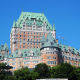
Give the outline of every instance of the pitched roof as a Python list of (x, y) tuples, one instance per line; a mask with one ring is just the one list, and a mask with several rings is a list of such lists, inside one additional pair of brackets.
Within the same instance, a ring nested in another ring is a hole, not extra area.
[(12, 58), (21, 57), (25, 57), (36, 56), (40, 56), (41, 54), (40, 53), (40, 49), (38, 48), (34, 48), (30, 49), (26, 49), (22, 50), (17, 50), (10, 55), (9, 56), (8, 58)]
[(44, 36), (42, 37), (41, 42), (42, 43), (41, 47), (54, 47), (52, 46), (57, 47), (58, 47), (58, 43), (57, 45), (56, 41), (50, 32), (49, 32), (47, 36), (48, 37), (43, 39)]
[(74, 54), (79, 54), (80, 56), (80, 50), (76, 49), (76, 48), (65, 45), (61, 44), (59, 44), (59, 49), (60, 47), (62, 51), (69, 52), (69, 50)]
[(27, 25), (31, 26), (32, 25), (34, 21), (31, 19), (35, 18), (36, 20), (36, 25), (39, 26), (43, 26), (44, 21), (47, 25), (46, 26), (47, 31), (48, 30), (53, 30), (55, 28), (53, 27), (52, 27), (50, 23), (48, 21), (43, 13), (38, 13), (26, 12), (22, 12), (19, 18), (16, 22), (14, 20), (13, 24), (13, 28), (14, 27), (22, 28), (23, 26), (24, 21)]

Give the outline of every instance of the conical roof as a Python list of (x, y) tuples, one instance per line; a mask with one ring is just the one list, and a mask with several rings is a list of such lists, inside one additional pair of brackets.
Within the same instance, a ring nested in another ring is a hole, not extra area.
[[(53, 47), (54, 46), (54, 47), (58, 47), (58, 44), (56, 43), (56, 41), (50, 32), (48, 33), (47, 38), (44, 38), (44, 37), (42, 38), (41, 41), (43, 40), (43, 42), (41, 42), (41, 47)], [(42, 39), (44, 38), (45, 40)]]

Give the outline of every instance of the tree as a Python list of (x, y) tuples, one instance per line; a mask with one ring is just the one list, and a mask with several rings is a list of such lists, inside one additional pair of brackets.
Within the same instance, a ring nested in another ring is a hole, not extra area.
[(55, 66), (57, 67), (53, 69), (53, 74), (51, 74), (53, 78), (68, 78), (70, 80), (74, 80), (70, 78), (72, 77), (71, 76), (75, 77), (76, 79), (76, 75), (74, 76), (73, 75), (75, 74), (74, 71), (76, 68), (72, 67), (70, 64), (66, 63), (63, 63), (61, 64), (57, 66)]
[(18, 70), (14, 71), (14, 76), (16, 76), (17, 80), (29, 80), (30, 78), (30, 72), (28, 68), (26, 67), (27, 68), (22, 68)]
[(41, 63), (36, 66), (34, 71), (38, 73), (39, 74), (39, 78), (46, 78), (50, 77), (50, 72), (49, 65), (48, 67), (45, 63)]
[(12, 75), (10, 71), (9, 70), (9, 69), (13, 68), (5, 63), (0, 63), (0, 80), (4, 80), (6, 78), (10, 75)]
[(75, 69), (75, 74), (77, 78), (77, 80), (80, 80), (80, 67), (79, 67)]
[(36, 80), (39, 76), (38, 72), (35, 72), (34, 70), (30, 72), (30, 74), (31, 80)]

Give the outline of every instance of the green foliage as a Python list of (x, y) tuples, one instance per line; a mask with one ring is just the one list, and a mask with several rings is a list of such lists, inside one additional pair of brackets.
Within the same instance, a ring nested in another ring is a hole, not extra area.
[(49, 67), (45, 64), (43, 63), (38, 64), (35, 68), (35, 72), (38, 72), (39, 76), (39, 78), (46, 78), (50, 77), (50, 71)]
[(17, 80), (15, 76), (8, 76), (4, 79), (7, 80)]
[(8, 70), (12, 68), (13, 67), (9, 66), (5, 63), (0, 63), (0, 80), (6, 80), (7, 78), (7, 76), (11, 75), (11, 72)]
[(67, 63), (63, 63), (54, 67), (50, 67), (43, 63), (38, 64), (35, 68), (36, 69), (31, 70), (26, 67), (27, 68), (22, 68), (18, 70), (14, 71), (14, 75), (8, 74), (11, 73), (7, 71), (12, 67), (9, 67), (5, 64), (4, 63), (0, 63), (0, 80), (35, 80), (41, 78), (39, 79), (46, 78), (68, 78), (70, 80), (80, 80), (80, 68), (76, 68)]
[(33, 69), (33, 72), (32, 70), (30, 74), (31, 80), (36, 80), (39, 76), (38, 72), (35, 72)]
[(14, 76), (16, 76), (17, 80), (29, 80), (30, 78), (30, 72), (28, 68), (26, 68), (28, 67), (24, 68), (14, 71)]

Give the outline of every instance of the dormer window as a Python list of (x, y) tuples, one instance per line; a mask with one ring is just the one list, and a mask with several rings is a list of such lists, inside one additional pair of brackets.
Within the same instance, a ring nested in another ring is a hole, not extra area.
[(24, 55), (27, 56), (27, 54)]
[(1, 60), (1, 55), (0, 58)]
[(44, 45), (44, 43), (41, 44)]
[(53, 42), (51, 42), (51, 45), (53, 45)]

